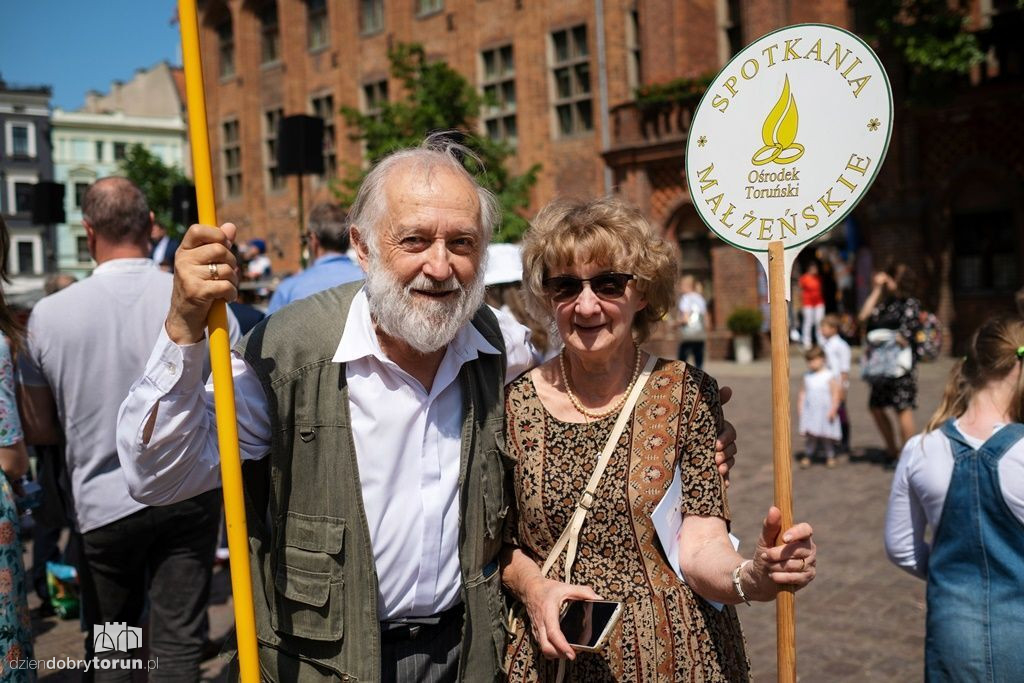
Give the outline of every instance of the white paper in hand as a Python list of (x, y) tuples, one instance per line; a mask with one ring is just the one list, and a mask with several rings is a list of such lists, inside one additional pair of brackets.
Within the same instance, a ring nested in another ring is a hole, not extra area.
[[(651, 518), (660, 542), (670, 565), (680, 579), (685, 581), (685, 577), (679, 564), (679, 534), (682, 523), (682, 496), (681, 469), (677, 466), (674, 470), (674, 477), (665, 495), (651, 514)], [(739, 546), (739, 539), (730, 533), (730, 540), (736, 550)], [(707, 602), (720, 611), (724, 604), (708, 600)]]

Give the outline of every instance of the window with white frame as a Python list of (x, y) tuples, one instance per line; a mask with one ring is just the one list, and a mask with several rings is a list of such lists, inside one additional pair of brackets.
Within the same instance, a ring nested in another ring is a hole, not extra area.
[(360, 30), (362, 34), (369, 34), (378, 32), (382, 30), (384, 22), (383, 0), (360, 0)]
[(265, 164), (269, 190), (281, 190), (285, 185), (285, 177), (278, 172), (277, 163), (277, 139), (278, 129), (283, 113), (282, 107), (264, 111), (264, 138)]
[(12, 241), (12, 260), (9, 264), (14, 274), (38, 274), (42, 272), (42, 249), (41, 240), (36, 235), (27, 237), (15, 237)]
[(90, 183), (86, 182), (74, 182), (74, 208), (81, 209), (85, 194), (90, 186)]
[(85, 236), (76, 236), (76, 257), (78, 262), (85, 264), (89, 263), (93, 260), (88, 245), (88, 238)]
[(7, 197), (6, 205), (8, 214), (23, 214), (31, 212), (35, 185), (38, 179), (37, 175), (8, 173), (7, 178)]
[(514, 61), (513, 46), (510, 44), (492, 49), (481, 51), (481, 83), (485, 101), (481, 117), (487, 136), (493, 140), (504, 140), (514, 145), (517, 140), (515, 66)]
[(593, 130), (593, 109), (591, 91), (589, 52), (587, 38), (587, 26), (583, 24), (570, 28), (552, 32), (550, 36), (551, 59), (555, 114), (559, 136), (568, 137), (585, 133)]
[(236, 197), (241, 194), (242, 184), (241, 150), (239, 130), (239, 123), (236, 119), (222, 122), (222, 138), (223, 172), (225, 193), (229, 197)]
[(323, 119), (323, 140), (324, 174), (325, 178), (335, 177), (337, 166), (335, 136), (335, 113), (333, 95), (328, 93), (310, 99), (313, 115)]
[(113, 142), (113, 157), (115, 161), (121, 161), (125, 159), (127, 155), (128, 143), (124, 142)]
[(6, 121), (6, 147), (8, 155), (15, 158), (34, 158), (36, 154), (35, 123), (30, 121), (14, 121)]
[(307, 14), (307, 46), (310, 51), (323, 49), (329, 46), (330, 39), (327, 4), (326, 0), (306, 0)]

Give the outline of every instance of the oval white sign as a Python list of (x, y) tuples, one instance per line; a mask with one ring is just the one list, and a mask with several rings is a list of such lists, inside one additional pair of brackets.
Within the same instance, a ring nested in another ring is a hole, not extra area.
[(750, 252), (766, 252), (768, 243), (781, 240), (787, 250), (803, 245), (841, 222), (865, 194), (883, 162), (891, 135), (893, 111), (891, 88), (883, 67), (872, 49), (856, 36), (835, 26), (808, 24), (787, 27), (761, 37), (738, 53), (714, 79), (695, 111), (687, 142), (685, 171), (691, 199), (704, 223), (727, 243)]

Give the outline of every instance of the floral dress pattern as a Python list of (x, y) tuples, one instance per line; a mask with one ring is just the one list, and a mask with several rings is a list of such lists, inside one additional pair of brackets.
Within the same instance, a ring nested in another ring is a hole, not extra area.
[[(15, 663), (33, 658), (30, 617), (26, 597), (26, 582), (19, 531), (19, 517), (11, 486), (6, 477), (0, 473), (0, 681), (36, 681), (35, 670), (17, 668)], [(7, 340), (0, 334), (0, 446), (10, 446), (23, 438), (13, 393), (14, 382), (13, 365)]]
[[(592, 586), (601, 597), (624, 602), (623, 614), (602, 652), (579, 653), (575, 662), (567, 663), (565, 681), (747, 681), (749, 669), (742, 632), (733, 606), (718, 612), (676, 577), (665, 558), (649, 516), (670, 485), (676, 465), (682, 467), (685, 513), (730, 518), (723, 483), (714, 464), (714, 443), (722, 417), (715, 380), (685, 363), (661, 360), (650, 377), (602, 477), (593, 506), (581, 532), (572, 582)], [(541, 403), (528, 373), (511, 384), (506, 397), (508, 451), (514, 461), (518, 519), (510, 525), (508, 538), (541, 564), (567, 523), (617, 419), (615, 414), (589, 424), (565, 423), (550, 415)], [(554, 681), (558, 664), (542, 657), (526, 624), (522, 624), (506, 653), (509, 682)], [(564, 553), (550, 571), (551, 578), (564, 576)]]
[[(895, 331), (911, 345), (915, 344), (916, 334), (921, 327), (920, 316), (921, 309), (920, 302), (914, 297), (893, 297), (879, 304), (872, 313), (867, 322), (866, 328), (869, 332), (875, 329), (889, 329)], [(916, 367), (912, 367), (910, 371), (900, 377), (872, 381), (869, 402), (871, 408), (883, 408), (892, 407), (899, 411), (916, 408), (917, 388)], [(916, 359), (916, 354), (911, 355)]]

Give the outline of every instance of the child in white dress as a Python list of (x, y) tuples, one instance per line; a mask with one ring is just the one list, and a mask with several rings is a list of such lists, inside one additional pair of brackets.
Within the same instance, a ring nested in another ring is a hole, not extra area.
[(798, 397), (798, 415), (799, 433), (806, 438), (805, 452), (800, 461), (801, 468), (810, 467), (812, 457), (821, 450), (826, 460), (826, 466), (830, 468), (835, 466), (835, 448), (842, 435), (840, 421), (838, 415), (842, 397), (841, 381), (826, 367), (825, 352), (819, 347), (813, 347), (805, 353), (808, 368)]

